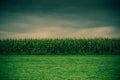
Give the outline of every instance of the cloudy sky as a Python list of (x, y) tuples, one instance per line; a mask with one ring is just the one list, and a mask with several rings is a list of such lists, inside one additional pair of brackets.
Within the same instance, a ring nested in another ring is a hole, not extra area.
[(118, 1), (120, 0), (0, 0), (0, 38), (100, 38), (98, 37), (107, 38), (120, 38), (120, 12), (119, 8), (120, 8)]

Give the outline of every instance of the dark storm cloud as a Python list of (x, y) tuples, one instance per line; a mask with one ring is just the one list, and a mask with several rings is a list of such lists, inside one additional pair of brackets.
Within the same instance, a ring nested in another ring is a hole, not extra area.
[[(23, 12), (21, 11), (26, 12), (30, 12), (34, 11), (39, 12), (51, 12), (56, 10), (60, 8), (64, 8), (63, 9), (67, 7), (78, 7), (80, 11), (76, 11), (77, 12), (81, 12), (83, 9), (83, 11), (85, 10), (89, 11), (97, 9), (106, 10), (114, 10), (114, 11), (119, 9), (119, 5), (118, 0), (58, 0), (60, 1), (56, 0), (2, 0), (0, 4), (1, 5), (1, 9), (4, 11), (15, 11), (16, 13), (16, 11), (20, 12), (18, 11)], [(70, 11), (73, 12), (74, 12), (74, 11)], [(63, 11), (62, 13), (64, 13)]]
[[(71, 14), (76, 13), (84, 15), (82, 14), (84, 14), (88, 15), (89, 12), (93, 12), (100, 11), (104, 12), (105, 10), (105, 14), (108, 10), (108, 12), (112, 12), (116, 13), (119, 12), (119, 5), (118, 0), (58, 0), (60, 1), (56, 0), (1, 0), (0, 3), (0, 8), (1, 12), (5, 13), (9, 12), (13, 12), (17, 13), (15, 12), (24, 13), (34, 13), (36, 14), (43, 13), (47, 14), (52, 13), (60, 13), (58, 14), (62, 13), (66, 14), (70, 13)], [(88, 13), (86, 13), (87, 11)]]
[[(120, 22), (119, 11), (119, 4), (118, 0), (1, 0), (0, 3), (0, 28), (1, 30), (12, 31), (25, 31), (30, 29), (37, 28), (39, 24), (39, 27), (52, 26), (70, 27), (75, 28), (88, 28), (95, 27), (108, 26), (112, 26), (116, 28), (116, 30), (119, 30), (120, 26), (119, 20)], [(39, 23), (35, 22), (35, 20), (41, 21)], [(33, 16), (31, 17), (25, 17), (27, 16)]]

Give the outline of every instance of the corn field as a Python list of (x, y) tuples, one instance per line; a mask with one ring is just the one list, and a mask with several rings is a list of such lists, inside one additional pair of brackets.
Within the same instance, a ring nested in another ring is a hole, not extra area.
[(120, 39), (39, 39), (41, 40), (33, 39), (18, 39), (20, 40), (12, 39), (7, 39), (3, 40), (0, 40), (0, 54), (46, 54), (44, 55), (49, 54), (82, 54), (80, 55), (85, 54), (99, 54), (97, 55), (102, 54), (120, 54)]

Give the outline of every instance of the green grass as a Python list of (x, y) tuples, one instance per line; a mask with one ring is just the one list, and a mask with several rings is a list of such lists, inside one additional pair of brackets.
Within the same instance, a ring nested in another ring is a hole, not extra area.
[(120, 77), (119, 78), (120, 72), (120, 56), (104, 55), (81, 55), (83, 56), (77, 55), (44, 55), (40, 56), (36, 55), (0, 55), (0, 80), (21, 80), (58, 80), (118, 80)]

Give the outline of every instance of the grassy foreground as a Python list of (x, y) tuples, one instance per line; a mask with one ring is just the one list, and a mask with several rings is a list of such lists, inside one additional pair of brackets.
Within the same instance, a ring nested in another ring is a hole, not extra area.
[(0, 55), (0, 80), (21, 80), (58, 80), (116, 80), (120, 79), (119, 74), (120, 76), (120, 71), (119, 73), (120, 67), (120, 56), (100, 55), (84, 55), (82, 56), (78, 55), (70, 56), (72, 55), (67, 56), (63, 55), (62, 56), (58, 55), (46, 55), (41, 56), (35, 55)]

